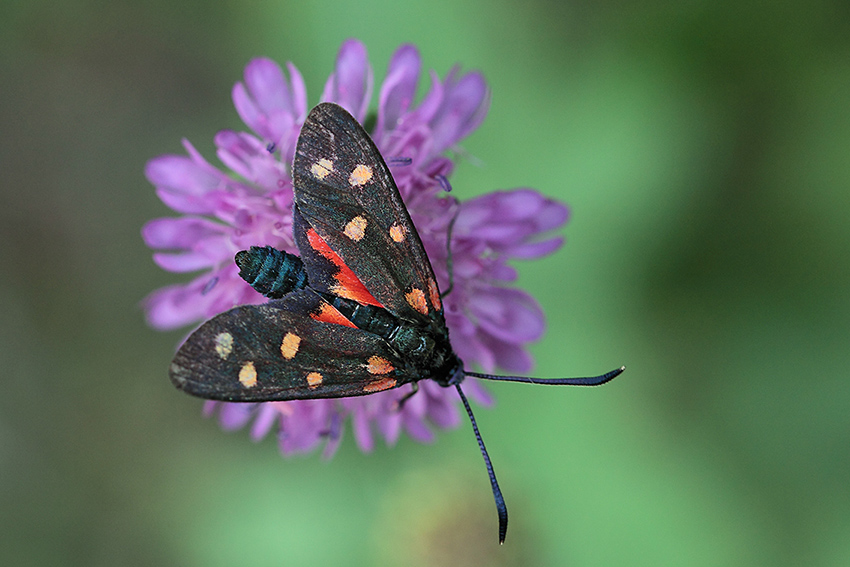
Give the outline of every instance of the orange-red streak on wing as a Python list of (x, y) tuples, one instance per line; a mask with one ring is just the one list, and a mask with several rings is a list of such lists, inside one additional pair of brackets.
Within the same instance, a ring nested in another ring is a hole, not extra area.
[(339, 284), (332, 291), (341, 297), (354, 300), (360, 303), (372, 305), (379, 307), (385, 307), (376, 300), (338, 254), (332, 250), (324, 239), (315, 232), (311, 227), (307, 232), (308, 242), (314, 250), (337, 266), (339, 270), (335, 277)]
[(396, 379), (392, 378), (383, 378), (383, 379), (376, 381), (371, 382), (363, 387), (363, 392), (368, 393), (372, 393), (387, 390), (395, 387), (397, 383)]
[(326, 302), (322, 302), (321, 310), (317, 313), (311, 313), (310, 316), (316, 321), (348, 326), (353, 328), (357, 328), (356, 325), (347, 318), (332, 305)]

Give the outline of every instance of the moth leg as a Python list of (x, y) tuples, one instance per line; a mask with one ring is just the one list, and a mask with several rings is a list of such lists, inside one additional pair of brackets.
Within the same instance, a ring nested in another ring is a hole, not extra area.
[(413, 395), (417, 393), (419, 389), (418, 382), (412, 382), (412, 390), (395, 403), (394, 411), (401, 411), (406, 403)]
[(447, 257), (446, 266), (448, 274), (448, 279), (449, 283), (447, 289), (439, 296), (442, 298), (446, 297), (453, 289), (453, 260), (451, 247), (451, 243), (454, 226), (460, 211), (459, 207), (449, 224), (447, 230), (447, 239), (446, 243), (447, 253)]

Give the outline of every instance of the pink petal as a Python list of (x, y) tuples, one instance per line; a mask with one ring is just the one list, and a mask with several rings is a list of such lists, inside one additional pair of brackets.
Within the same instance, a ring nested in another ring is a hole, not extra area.
[(167, 271), (179, 273), (187, 273), (215, 266), (215, 261), (211, 259), (205, 254), (197, 252), (187, 252), (185, 253), (157, 253), (153, 254), (153, 260), (158, 266)]
[(364, 408), (352, 412), (352, 425), (356, 442), (363, 452), (372, 452), (374, 445), (369, 417)]
[(145, 168), (145, 174), (149, 181), (156, 187), (183, 194), (199, 196), (222, 186), (221, 177), (202, 165), (185, 156), (171, 155), (163, 155), (149, 161)]
[(275, 424), (280, 422), (281, 413), (277, 408), (277, 404), (286, 402), (272, 402), (259, 404), (259, 408), (251, 428), (250, 435), (254, 441), (258, 441), (266, 436), (271, 429)]
[(188, 195), (184, 193), (177, 193), (166, 189), (158, 188), (155, 192), (162, 202), (174, 211), (186, 214), (214, 214), (216, 210), (215, 200), (213, 194), (197, 195)]
[(522, 346), (488, 338), (485, 342), (487, 342), (491, 345), (491, 349), (495, 354), (497, 366), (505, 371), (522, 373), (530, 371), (533, 365), (533, 361), (526, 349)]
[(149, 221), (142, 229), (142, 236), (147, 246), (156, 249), (189, 249), (198, 241), (225, 233), (229, 228), (205, 218), (193, 217), (180, 217), (178, 218), (160, 218)]
[(235, 107), (243, 121), (263, 138), (277, 143), (288, 142), (296, 118), (304, 113), (303, 107), (306, 99), (303, 80), (293, 65), (288, 65), (294, 85), (291, 89), (278, 63), (266, 58), (259, 58), (251, 61), (245, 68), (245, 84), (238, 83), (233, 87), (232, 95)]
[[(216, 134), (215, 143), (218, 149), (217, 154), (224, 164), (247, 181), (260, 188), (276, 187), (281, 180), (289, 182), (288, 175), (283, 167), (260, 140), (249, 134), (224, 130)], [(290, 123), (288, 129), (292, 127), (291, 118)]]
[(480, 125), (486, 115), (489, 105), (489, 93), (486, 82), (480, 73), (473, 72), (464, 76), (454, 84), (452, 73), (446, 80), (446, 89), (440, 109), (431, 122), (433, 137), (433, 153), (439, 153), (452, 146), (465, 137)]
[(274, 61), (268, 58), (256, 58), (249, 62), (244, 71), (244, 78), (248, 91), (260, 109), (266, 113), (275, 110), (283, 110), (292, 111), (293, 107), (288, 85), (284, 77), (281, 67)]
[(378, 116), (375, 132), (378, 138), (385, 132), (396, 128), (399, 120), (409, 109), (415, 96), (421, 65), (421, 59), (417, 49), (412, 45), (407, 44), (400, 47), (394, 54), (389, 64), (387, 75), (380, 90)]
[(440, 108), (445, 94), (444, 86), (436, 72), (430, 70), (431, 86), (416, 109), (405, 121), (405, 128), (410, 123), (430, 123), (433, 118)]
[(372, 88), (372, 73), (365, 46), (357, 40), (349, 39), (343, 43), (338, 54), (334, 74), (328, 79), (321, 100), (335, 102), (350, 112), (361, 123), (365, 119)]
[(224, 430), (231, 431), (241, 428), (253, 417), (257, 404), (227, 403), (222, 403), (219, 412), (219, 422)]
[(262, 111), (251, 97), (243, 83), (239, 82), (234, 85), (231, 95), (237, 113), (246, 125), (261, 136), (268, 138), (271, 133), (268, 127), (267, 119)]
[(197, 278), (188, 285), (176, 285), (158, 289), (149, 295), (144, 301), (144, 305), (148, 322), (152, 327), (162, 330), (175, 329), (199, 321), (205, 317), (210, 298), (204, 298), (201, 292), (210, 280), (210, 276), (206, 275)]
[(291, 109), (297, 123), (301, 123), (305, 120), (307, 113), (307, 96), (306, 87), (302, 76), (296, 67), (291, 63), (287, 63), (287, 67), (289, 71), (290, 79), (292, 86), (292, 105)]
[(403, 419), (403, 423), (405, 430), (413, 439), (422, 443), (429, 443), (433, 442), (435, 438), (434, 434), (421, 419), (409, 417), (405, 414)]
[(492, 287), (488, 289), (480, 289), (468, 307), (478, 321), (480, 328), (495, 337), (512, 344), (522, 343), (538, 339), (544, 331), (544, 316), (536, 302), (527, 294), (521, 290), (510, 288), (498, 288)]
[(463, 388), (466, 395), (481, 405), (487, 407), (494, 405), (495, 401), (492, 395), (484, 386), (481, 380), (474, 378), (468, 378), (464, 383)]
[(550, 254), (558, 249), (563, 245), (564, 237), (557, 237), (547, 240), (523, 244), (507, 248), (503, 252), (506, 256), (524, 259), (532, 259), (544, 256)]

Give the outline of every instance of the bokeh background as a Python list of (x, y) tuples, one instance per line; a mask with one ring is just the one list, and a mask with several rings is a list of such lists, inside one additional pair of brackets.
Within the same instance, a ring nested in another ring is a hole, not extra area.
[[(172, 2), (6, 0), (0, 7), (0, 556), (2, 565), (159, 566), (291, 565), (850, 566), (850, 355), (850, 10), (846, 2), (639, 2), (430, 0), (426, 2)], [(138, 232), (146, 220), (170, 214), (142, 175), (146, 160), (163, 153), (181, 153), (185, 136), (215, 163), (212, 137), (221, 128), (243, 129), (228, 95), (251, 56), (294, 62), (305, 76), (312, 103), (316, 103), (341, 41), (350, 36), (365, 41), (379, 82), (393, 49), (405, 41), (419, 45), (426, 65), (443, 75), (455, 63), (482, 70), (493, 88), (491, 114), (463, 148), (476, 159), (461, 162), (452, 180), (457, 197), (526, 185), (571, 204), (566, 247), (548, 259), (520, 265), (521, 284), (538, 298), (549, 316), (549, 334), (534, 348), (539, 376), (587, 375), (627, 364), (627, 373), (606, 387), (588, 390), (496, 384), (497, 406), (476, 412), (512, 513), (506, 546), (496, 545), (496, 515), (481, 458), (467, 423), (426, 446), (408, 440), (363, 456), (349, 436), (332, 462), (312, 456), (283, 460), (272, 438), (253, 445), (244, 431), (227, 435), (200, 415), (201, 403), (173, 390), (166, 369), (182, 332), (160, 333), (146, 327), (139, 303), (152, 290), (177, 280), (154, 266)]]

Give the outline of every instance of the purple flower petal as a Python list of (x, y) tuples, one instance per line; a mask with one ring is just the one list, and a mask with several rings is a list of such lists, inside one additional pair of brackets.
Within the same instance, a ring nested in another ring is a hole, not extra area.
[(203, 297), (202, 291), (209, 282), (209, 275), (203, 275), (187, 285), (175, 285), (159, 289), (148, 296), (144, 302), (148, 323), (155, 328), (162, 330), (169, 330), (184, 326), (204, 318), (208, 310), (208, 306), (211, 301), (202, 301)]
[[(307, 113), (307, 96), (306, 87), (302, 76), (296, 67), (291, 63), (287, 63), (292, 85), (292, 110), (298, 124), (300, 125), (305, 120)], [(295, 133), (297, 138), (298, 130)]]
[(166, 155), (150, 160), (146, 167), (145, 174), (149, 181), (157, 187), (165, 189), (172, 192), (199, 196), (211, 191), (222, 187), (221, 178), (202, 164), (197, 163), (187, 157), (172, 155)]
[(495, 354), (495, 365), (509, 372), (524, 373), (530, 371), (533, 365), (533, 360), (528, 352), (521, 346), (498, 340), (493, 337), (487, 337), (483, 340)]
[(421, 419), (412, 417), (405, 413), (404, 418), (404, 428), (408, 435), (415, 440), (422, 443), (432, 443), (435, 437), (433, 432), (428, 427)]
[(257, 415), (252, 425), (250, 432), (250, 436), (254, 441), (258, 441), (266, 436), (275, 423), (279, 422), (282, 414), (281, 407), (286, 402), (272, 402), (266, 403), (258, 404)]
[(251, 61), (245, 68), (244, 77), (247, 88), (258, 107), (264, 112), (279, 110), (292, 111), (293, 107), (288, 85), (278, 64), (269, 58), (258, 58)]
[(321, 100), (335, 102), (350, 112), (361, 123), (365, 119), (372, 88), (372, 70), (369, 64), (365, 46), (357, 40), (351, 39), (344, 42), (338, 54), (335, 70), (327, 82)]
[(516, 289), (492, 287), (480, 290), (469, 307), (479, 324), (480, 328), (495, 337), (509, 343), (515, 344), (538, 340), (542, 334), (544, 329), (543, 314), (536, 302), (527, 293)]
[[(478, 379), (470, 378), (465, 381), (463, 386), (464, 392), (468, 397), (483, 406), (488, 407), (492, 406), (495, 402), (492, 395), (481, 383)], [(511, 370), (509, 367), (505, 369)]]
[(562, 246), (564, 241), (563, 236), (554, 238), (538, 242), (533, 242), (510, 247), (505, 250), (505, 254), (513, 258), (530, 259), (541, 257), (550, 254), (558, 249)]
[(322, 454), (322, 458), (327, 460), (333, 457), (341, 442), (344, 431), (344, 423), (340, 413), (336, 411), (332, 413), (330, 421), (328, 439)]
[(302, 77), (294, 66), (288, 65), (293, 84), (291, 88), (277, 62), (264, 58), (259, 58), (251, 61), (246, 67), (244, 75), (245, 83), (237, 83), (233, 88), (232, 97), (238, 113), (244, 122), (260, 136), (277, 144), (288, 145), (288, 140), (291, 136), (296, 122), (304, 119), (306, 95)]
[(548, 231), (560, 227), (568, 221), (570, 212), (568, 206), (550, 199), (545, 199), (545, 204), (537, 214), (535, 218), (537, 225), (537, 230), (541, 232)]
[(220, 402), (211, 400), (205, 400), (202, 412), (205, 417), (211, 417), (217, 408)]
[[(518, 278), (518, 273), (516, 269), (507, 264), (500, 263), (489, 267), (488, 271), (491, 278), (500, 282), (515, 282)], [(502, 251), (506, 256), (517, 257), (522, 257), (509, 253), (514, 250), (512, 248), (508, 251)]]
[(247, 424), (253, 416), (255, 412), (257, 404), (246, 404), (224, 403), (219, 406), (219, 421), (223, 429), (230, 431), (238, 429)]
[[(457, 409), (456, 402), (456, 396), (446, 395), (446, 389), (432, 382), (423, 382), (420, 387), (428, 401), (428, 409), (427, 416), (430, 422), (439, 427), (444, 428), (452, 428), (457, 427), (460, 423), (460, 416)], [(469, 380), (464, 383), (464, 390), (466, 390)]]
[(210, 198), (210, 194), (201, 196), (178, 193), (170, 191), (166, 189), (157, 189), (156, 194), (163, 203), (170, 208), (178, 212), (186, 214), (206, 214), (210, 215), (214, 214), (216, 209), (214, 200)]
[(385, 132), (394, 130), (398, 125), (400, 119), (407, 112), (415, 97), (421, 66), (421, 59), (417, 49), (413, 46), (408, 44), (400, 47), (394, 54), (389, 64), (388, 71), (379, 95), (379, 104), (378, 117), (375, 130), (375, 139), (378, 144)]
[(197, 252), (188, 252), (184, 253), (174, 254), (155, 253), (152, 258), (158, 266), (167, 271), (179, 273), (191, 272), (206, 268), (210, 268), (214, 266), (215, 262), (204, 254)]
[(495, 353), (491, 351), (490, 345), (484, 343), (481, 339), (480, 332), (473, 334), (451, 334), (453, 351), (468, 365), (477, 364), (486, 372), (493, 372), (496, 366), (495, 362), (496, 358)]
[(367, 412), (361, 408), (355, 408), (352, 412), (352, 425), (356, 442), (363, 452), (372, 452), (374, 445), (372, 434), (371, 427)]
[(218, 133), (215, 138), (215, 143), (218, 148), (217, 154), (223, 163), (246, 180), (257, 186), (264, 187), (273, 187), (280, 179), (285, 179), (287, 174), (283, 165), (268, 152), (265, 145), (258, 139), (248, 134), (225, 130)]
[[(410, 116), (406, 118), (405, 122), (427, 124), (431, 122), (435, 115), (439, 110), (443, 100), (445, 91), (444, 86), (438, 75), (433, 70), (430, 72), (431, 86), (422, 101), (416, 109), (412, 111)], [(432, 142), (430, 137), (427, 141), (430, 149)], [(411, 127), (405, 123), (405, 129)]]
[(150, 221), (143, 227), (142, 232), (143, 239), (148, 247), (158, 249), (190, 249), (197, 241), (212, 237), (217, 237), (228, 229), (216, 222), (201, 217), (181, 217), (179, 218), (161, 218)]
[(489, 93), (483, 76), (478, 72), (469, 73), (454, 83), (454, 71), (447, 80), (442, 104), (438, 112), (431, 121), (433, 141), (433, 152), (439, 153), (452, 146), (477, 128), (483, 120), (489, 107)]
[[(407, 408), (401, 411), (393, 409), (394, 402), (387, 404), (387, 411), (378, 412), (375, 416), (375, 421), (378, 429), (385, 440), (388, 446), (393, 446), (397, 441), (402, 429), (402, 415)], [(410, 391), (410, 387), (403, 387), (399, 389), (399, 393)], [(396, 398), (394, 394), (393, 396), (387, 396), (388, 400)]]

